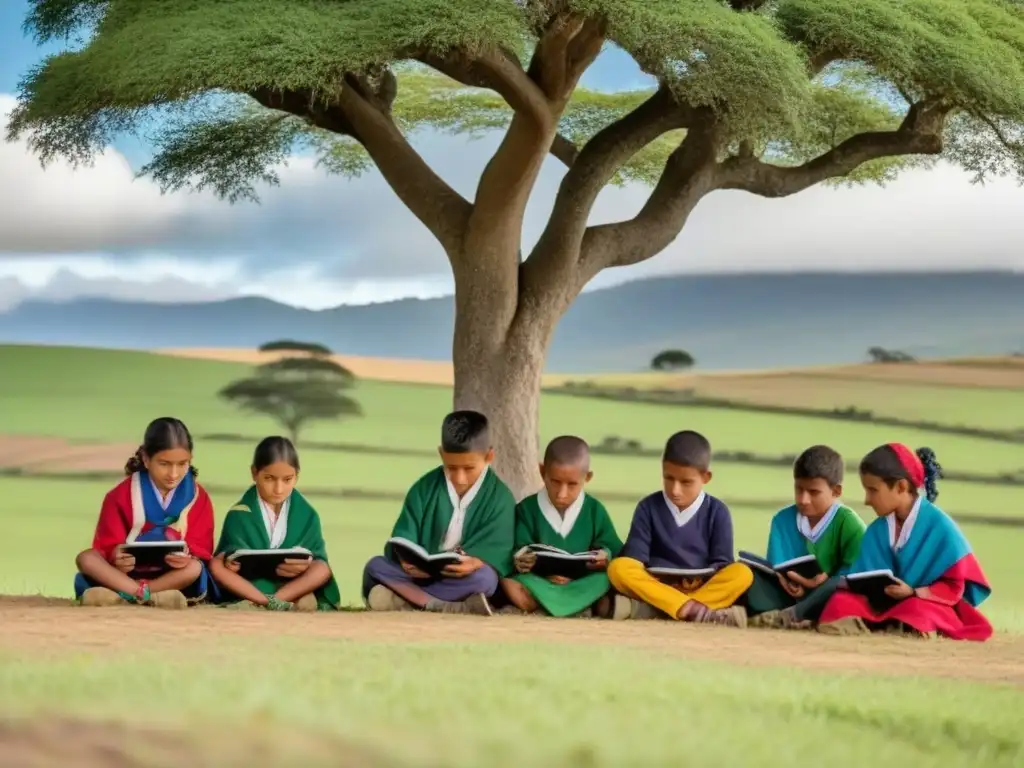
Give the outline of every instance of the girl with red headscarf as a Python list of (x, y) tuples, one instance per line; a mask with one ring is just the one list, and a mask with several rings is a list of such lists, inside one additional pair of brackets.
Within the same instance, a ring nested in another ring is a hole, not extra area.
[(920, 636), (942, 635), (947, 638), (982, 641), (992, 636), (992, 624), (976, 609), (991, 593), (990, 587), (970, 545), (954, 521), (933, 503), (937, 496), (936, 481), (942, 473), (931, 449), (912, 450), (903, 444), (893, 443), (874, 448), (860, 463), (860, 476), (866, 495), (865, 503), (879, 516), (866, 530), (858, 557), (848, 575), (889, 570), (899, 582), (885, 587), (884, 596), (873, 604), (866, 596), (841, 588), (830, 598), (821, 615), (819, 631), (830, 634), (854, 634), (885, 630)]

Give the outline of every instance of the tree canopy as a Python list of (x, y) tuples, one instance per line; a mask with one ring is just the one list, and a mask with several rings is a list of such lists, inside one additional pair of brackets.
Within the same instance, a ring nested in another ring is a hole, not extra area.
[(695, 360), (693, 356), (684, 350), (676, 349), (667, 349), (655, 355), (650, 364), (652, 369), (658, 371), (676, 370), (689, 368), (695, 365)]
[[(143, 170), (167, 190), (209, 188), (228, 200), (256, 199), (260, 183), (278, 183), (277, 168), (296, 150), (316, 153), (326, 171), (356, 175), (374, 168), (445, 248), (456, 286), (453, 352), (456, 407), (484, 410), (492, 419), (501, 469), (514, 488), (535, 482), (538, 400), (544, 357), (557, 321), (581, 289), (603, 269), (632, 265), (658, 254), (677, 237), (700, 200), (717, 190), (741, 190), (767, 197), (790, 196), (818, 183), (886, 182), (902, 169), (947, 158), (980, 180), (1009, 173), (1024, 181), (1024, 2), (1018, 0), (118, 0), (33, 0), (26, 26), (40, 41), (68, 38), (76, 43), (26, 74), (7, 137), (25, 137), (44, 163), (59, 157), (85, 163), (120, 133), (135, 132), (150, 140), (156, 153)], [(474, 135), (497, 130), (503, 139), (480, 175), (472, 200), (452, 188), (418, 153), (414, 144), (425, 130)], [(602, 51), (611, 45), (629, 54), (654, 83), (649, 89), (607, 94), (580, 87), (580, 79)], [(566, 166), (548, 222), (533, 248), (523, 249), (522, 219), (542, 165), (550, 155)], [(639, 212), (621, 221), (591, 224), (590, 214), (602, 188), (627, 181), (645, 182), (653, 188)]]

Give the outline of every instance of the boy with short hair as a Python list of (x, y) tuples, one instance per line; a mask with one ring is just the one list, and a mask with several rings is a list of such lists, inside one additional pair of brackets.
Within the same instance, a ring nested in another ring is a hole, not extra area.
[[(687, 430), (672, 435), (667, 441), (663, 456), (663, 490), (646, 497), (637, 506), (621, 556), (610, 563), (608, 576), (613, 586), (625, 599), (617, 599), (614, 618), (648, 619), (664, 616), (683, 621), (746, 627), (746, 611), (734, 604), (750, 586), (754, 576), (748, 566), (734, 562), (732, 521), (727, 505), (703, 491), (710, 478), (711, 446), (707, 439), (696, 432)], [(646, 570), (653, 567), (685, 569), (718, 568), (711, 578), (663, 581)]]
[(840, 502), (844, 472), (843, 457), (825, 444), (806, 449), (797, 459), (793, 468), (795, 504), (780, 510), (772, 519), (767, 548), (767, 559), (773, 566), (809, 554), (814, 555), (823, 572), (810, 580), (793, 571), (773, 577), (759, 571), (754, 571), (754, 581), (746, 597), (750, 626), (784, 629), (808, 629), (819, 617), (828, 599), (837, 589), (841, 576), (856, 560), (866, 526), (857, 513)]
[[(515, 565), (518, 574), (502, 580), (502, 589), (514, 607), (513, 612), (533, 613), (541, 610), (554, 617), (597, 615), (606, 619), (611, 613), (610, 583), (606, 572), (610, 559), (619, 553), (622, 543), (604, 506), (595, 498), (585, 493), (584, 487), (592, 478), (589, 448), (585, 441), (576, 436), (562, 436), (550, 441), (539, 469), (545, 486), (538, 493), (523, 500), (516, 508)], [(600, 554), (586, 565), (590, 573), (574, 579), (559, 575), (545, 577), (531, 572), (537, 561), (537, 554), (527, 549), (530, 544), (545, 544), (571, 553), (596, 551)]]
[(464, 556), (460, 562), (447, 566), (436, 579), (401, 559), (392, 546), (385, 546), (384, 555), (371, 558), (364, 571), (363, 594), (370, 610), (387, 611), (420, 609), (432, 612), (473, 614), (489, 616), (493, 613), (488, 600), (497, 590), (500, 578), (510, 573), (515, 519), (515, 498), (490, 466), (494, 457), (487, 418), (478, 412), (466, 410), (453, 412), (444, 418), (439, 453), (443, 464), (422, 477), (411, 487), (391, 534), (417, 543), (429, 553), (456, 552)]

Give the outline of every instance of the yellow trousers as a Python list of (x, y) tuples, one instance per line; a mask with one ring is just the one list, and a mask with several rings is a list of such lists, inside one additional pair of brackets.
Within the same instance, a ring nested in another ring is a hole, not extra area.
[(648, 573), (643, 563), (632, 558), (615, 558), (610, 563), (607, 571), (610, 582), (618, 592), (630, 598), (640, 600), (657, 608), (672, 618), (678, 618), (681, 608), (692, 599), (713, 610), (725, 608), (733, 605), (747, 590), (753, 582), (753, 573), (749, 567), (741, 563), (733, 563), (724, 567), (692, 593), (686, 593), (665, 583)]

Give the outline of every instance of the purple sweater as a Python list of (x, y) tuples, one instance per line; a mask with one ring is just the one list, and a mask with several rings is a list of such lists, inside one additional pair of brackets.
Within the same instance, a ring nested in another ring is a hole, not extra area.
[(649, 567), (702, 568), (725, 565), (734, 561), (733, 548), (734, 544), (732, 523), (729, 508), (721, 501), (707, 494), (696, 515), (681, 527), (677, 526), (674, 516), (667, 506), (662, 492), (658, 491), (643, 499), (636, 508), (626, 542), (620, 556), (637, 560)]

